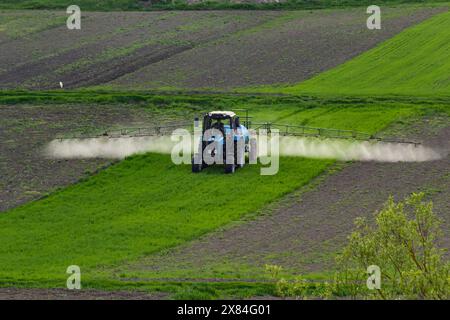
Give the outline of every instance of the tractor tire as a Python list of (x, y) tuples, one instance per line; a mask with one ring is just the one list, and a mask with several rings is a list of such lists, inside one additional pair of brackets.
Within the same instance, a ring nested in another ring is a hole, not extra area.
[[(236, 168), (243, 168), (245, 163), (245, 153), (243, 149), (242, 152), (238, 152), (238, 147), (236, 142), (235, 145), (235, 160)], [(240, 156), (240, 160), (239, 158)]]
[(203, 167), (203, 165), (202, 164), (198, 164), (194, 163), (194, 156), (192, 159), (192, 172), (194, 173), (198, 173), (202, 171)]
[(235, 164), (226, 164), (225, 167), (225, 173), (228, 174), (233, 174), (235, 172), (235, 168), (236, 168)]
[(192, 164), (192, 172), (194, 173), (198, 173), (202, 171), (202, 165), (200, 164)]

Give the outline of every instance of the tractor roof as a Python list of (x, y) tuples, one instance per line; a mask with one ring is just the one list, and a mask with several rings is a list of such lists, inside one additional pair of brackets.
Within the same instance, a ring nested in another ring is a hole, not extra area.
[(221, 118), (232, 118), (236, 116), (236, 115), (234, 112), (230, 111), (211, 111), (213, 112), (209, 112), (208, 115), (209, 116), (212, 118), (216, 119)]

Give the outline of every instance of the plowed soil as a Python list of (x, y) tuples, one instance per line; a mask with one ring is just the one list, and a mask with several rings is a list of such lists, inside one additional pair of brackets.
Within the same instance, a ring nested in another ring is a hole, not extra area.
[(88, 290), (76, 290), (54, 289), (26, 289), (4, 288), (0, 288), (0, 300), (155, 300), (155, 299), (159, 300), (167, 298), (167, 295), (162, 293), (154, 294), (132, 291), (110, 291)]
[(420, 22), (436, 13), (440, 9), (405, 10), (385, 8), (383, 12), (383, 25), (381, 30), (373, 31), (367, 29), (366, 24), (367, 16), (364, 9), (334, 10), (285, 13), (260, 26), (235, 33), (219, 41), (209, 42), (160, 61), (113, 81), (111, 85), (130, 88), (156, 88), (162, 86), (185, 88), (214, 88), (225, 89), (237, 87), (277, 84), (297, 83), (338, 65), (373, 47), (410, 26)]
[[(104, 85), (111, 87), (134, 89), (145, 88), (215, 88), (224, 89), (243, 86), (300, 82), (350, 59), (407, 28), (428, 18), (445, 9), (439, 8), (383, 8), (383, 24), (381, 30), (369, 31), (366, 26), (367, 15), (364, 8), (343, 10), (293, 11), (213, 11), (98, 13), (91, 12), (83, 13), (81, 30), (68, 30), (65, 24), (65, 12), (50, 14), (40, 12), (39, 28), (33, 27), (35, 19), (20, 19), (22, 12), (0, 12), (0, 17), (7, 21), (13, 13), (19, 21), (17, 26), (7, 22), (0, 23), (0, 89), (9, 88), (47, 89), (59, 88), (60, 81), (68, 88)], [(18, 32), (12, 33), (12, 28), (17, 28)]]
[(40, 89), (57, 88), (60, 81), (64, 83), (66, 88), (100, 84), (136, 70), (141, 67), (160, 61), (180, 52), (209, 41), (215, 40), (228, 34), (252, 27), (270, 19), (278, 13), (264, 12), (255, 16), (247, 12), (167, 12), (131, 13), (90, 13), (83, 13), (81, 30), (68, 30), (64, 21), (58, 26), (25, 36), (0, 44), (0, 72), (0, 88), (31, 88)]

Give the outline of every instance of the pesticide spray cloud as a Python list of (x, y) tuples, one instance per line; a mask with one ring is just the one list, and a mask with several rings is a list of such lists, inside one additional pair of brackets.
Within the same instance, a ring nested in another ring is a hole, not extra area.
[(320, 139), (292, 137), (280, 137), (280, 155), (291, 156), (298, 156), (310, 158), (327, 159), (334, 159), (344, 161), (348, 161), (352, 160), (357, 161), (396, 162), (419, 162), (436, 160), (441, 159), (444, 155), (436, 150), (420, 145), (381, 142), (359, 141), (352, 141), (333, 139)]
[[(447, 155), (431, 148), (420, 145), (416, 146), (409, 144), (361, 141), (351, 141), (335, 139), (326, 139), (291, 137), (282, 136), (279, 141), (280, 156), (293, 156), (322, 159), (334, 159), (342, 161), (366, 161), (389, 162), (419, 162), (437, 160)], [(51, 158), (62, 158), (66, 159), (83, 158), (102, 158), (121, 159), (134, 154), (149, 152), (170, 154), (176, 142), (172, 141), (170, 136), (147, 136), (143, 137), (100, 138), (82, 139), (72, 139), (54, 140), (48, 144), (45, 150), (45, 155)]]
[(48, 144), (45, 150), (45, 155), (51, 158), (76, 159), (77, 158), (99, 158), (122, 159), (130, 155), (148, 152), (163, 153), (170, 153), (174, 144), (171, 140), (170, 136), (147, 136), (145, 137), (108, 138), (72, 139), (54, 140)]

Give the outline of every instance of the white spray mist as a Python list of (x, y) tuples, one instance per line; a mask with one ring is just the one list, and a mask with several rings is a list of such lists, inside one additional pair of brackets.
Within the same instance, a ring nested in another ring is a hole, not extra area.
[[(429, 161), (441, 159), (445, 155), (431, 148), (420, 145), (381, 142), (359, 141), (294, 137), (280, 137), (280, 156), (293, 156), (322, 159), (334, 159), (344, 161), (351, 161), (404, 162), (416, 162)], [(176, 143), (172, 141), (170, 136), (148, 136), (144, 137), (108, 138), (72, 139), (54, 140), (47, 145), (45, 153), (49, 158), (103, 158), (122, 159), (133, 154), (149, 152), (169, 154)]]
[(344, 161), (351, 161), (349, 160), (362, 161), (393, 162), (419, 162), (436, 160), (441, 159), (443, 155), (431, 148), (419, 145), (400, 143), (377, 142), (363, 141), (356, 141), (333, 139), (321, 139), (290, 137), (282, 137), (280, 140), (280, 155), (291, 156), (297, 156), (310, 158), (329, 159), (334, 159)]
[(170, 153), (174, 143), (171, 140), (170, 136), (147, 136), (144, 137), (109, 138), (70, 139), (54, 140), (48, 144), (44, 151), (46, 156), (53, 158), (73, 159), (74, 158), (102, 158), (121, 159), (134, 154), (149, 152), (160, 153)]

